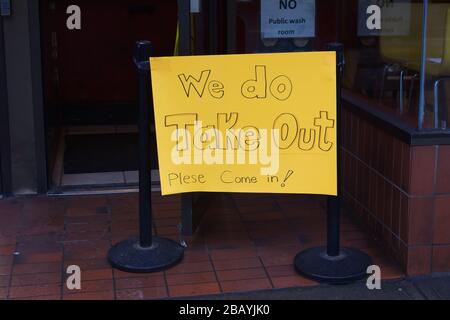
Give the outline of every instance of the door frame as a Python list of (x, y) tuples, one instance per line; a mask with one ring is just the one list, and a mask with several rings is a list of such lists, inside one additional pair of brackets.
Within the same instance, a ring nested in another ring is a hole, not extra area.
[[(207, 193), (190, 193), (181, 195), (181, 219), (182, 229), (181, 231), (184, 236), (193, 236), (197, 230), (201, 222), (203, 216), (211, 200), (211, 194)], [(183, 56), (192, 55), (191, 44), (192, 25), (190, 1), (184, 0), (178, 0), (178, 16), (180, 29), (179, 30), (179, 54)], [(208, 53), (213, 54), (217, 53), (218, 30), (217, 26), (212, 25), (217, 21), (208, 18), (208, 27), (210, 31), (213, 30), (208, 36), (209, 44)], [(217, 15), (218, 11), (217, 0), (211, 0), (208, 7), (208, 10), (205, 10), (205, 3), (202, 1), (201, 13), (205, 14), (212, 15)], [(203, 34), (196, 29), (196, 34)]]
[(28, 0), (30, 48), (33, 54), (30, 54), (32, 78), (33, 95), (32, 97), (34, 109), (34, 127), (36, 150), (36, 162), (37, 194), (43, 194), (48, 192), (49, 183), (49, 179), (47, 157), (47, 151), (46, 135), (47, 131), (44, 110), (44, 98), (43, 73), (41, 44), (40, 1)]
[(8, 101), (6, 69), (6, 63), (4, 43), (3, 21), (3, 17), (0, 17), (0, 195), (9, 196), (12, 194), (11, 167), (11, 154), (10, 143), (9, 122)]

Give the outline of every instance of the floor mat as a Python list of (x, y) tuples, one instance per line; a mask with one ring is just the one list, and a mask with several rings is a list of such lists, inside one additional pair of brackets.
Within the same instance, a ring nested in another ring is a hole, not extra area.
[[(100, 134), (78, 135), (68, 135), (65, 137), (64, 170), (64, 174), (77, 174), (103, 172), (109, 172), (132, 171), (138, 170), (139, 157), (138, 156), (138, 133), (124, 133), (122, 134)], [(156, 142), (153, 136), (151, 142), (153, 148), (152, 155), (151, 164), (152, 169), (157, 169)]]

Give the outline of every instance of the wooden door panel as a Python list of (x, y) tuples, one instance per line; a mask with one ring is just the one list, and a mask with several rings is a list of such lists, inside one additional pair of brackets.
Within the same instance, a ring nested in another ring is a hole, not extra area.
[[(134, 0), (130, 1), (122, 0), (60, 0), (54, 1), (54, 10), (51, 9), (51, 1), (44, 0), (41, 9), (43, 37), (43, 55), (46, 78), (46, 92), (49, 99), (68, 104), (125, 103), (135, 101), (136, 93), (136, 74), (132, 60), (132, 56), (134, 44), (137, 40), (145, 39), (153, 42), (156, 56), (172, 55), (175, 39), (177, 19), (176, 0)], [(70, 30), (66, 29), (67, 7), (73, 4), (80, 6), (82, 14), (82, 30)], [(55, 60), (55, 36), (51, 34), (56, 34), (56, 45), (57, 57)], [(55, 71), (57, 69), (58, 81), (54, 81)]]

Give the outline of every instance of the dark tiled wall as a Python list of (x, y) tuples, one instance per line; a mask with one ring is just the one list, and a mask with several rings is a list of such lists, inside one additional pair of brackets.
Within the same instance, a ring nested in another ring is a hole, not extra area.
[(396, 138), (393, 134), (376, 124), (371, 123), (367, 119), (344, 108), (342, 115), (341, 167), (343, 179), (342, 193), (345, 203), (357, 217), (363, 221), (374, 235), (381, 240), (387, 250), (401, 263), (408, 275), (422, 275), (432, 273), (450, 272), (450, 146), (411, 146)]

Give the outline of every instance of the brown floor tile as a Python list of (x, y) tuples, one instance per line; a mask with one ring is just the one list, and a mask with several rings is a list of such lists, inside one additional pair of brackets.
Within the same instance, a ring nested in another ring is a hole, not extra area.
[(294, 262), (295, 254), (287, 254), (281, 253), (279, 254), (267, 255), (261, 256), (261, 259), (265, 267), (278, 266), (290, 265)]
[(276, 235), (277, 236), (264, 235), (255, 237), (251, 237), (251, 238), (256, 246), (262, 246), (283, 245), (294, 245), (298, 243), (299, 242), (298, 237), (298, 236), (293, 233), (283, 232), (281, 230), (280, 234)]
[(242, 233), (246, 231), (246, 226), (241, 220), (239, 216), (214, 216), (202, 222), (202, 230), (206, 230), (210, 233), (215, 232), (231, 232)]
[(184, 285), (188, 284), (209, 283), (214, 282), (216, 281), (216, 277), (214, 272), (203, 272), (199, 273), (177, 274), (169, 274), (166, 276), (167, 280), (167, 284), (170, 286)]
[(5, 287), (1, 288), (0, 286), (0, 300), (3, 300), (7, 298), (8, 294), (8, 288)]
[[(7, 297), (9, 281), (12, 281), (10, 299), (60, 299), (62, 291), (65, 299), (154, 299), (170, 297), (189, 297), (231, 292), (250, 291), (297, 286), (307, 286), (316, 284), (299, 276), (292, 266), (295, 255), (306, 248), (325, 243), (325, 197), (246, 195), (214, 195), (213, 203), (204, 217), (199, 232), (193, 237), (187, 237), (189, 246), (181, 263), (168, 271), (149, 275), (127, 273), (112, 269), (106, 259), (110, 244), (137, 234), (137, 194), (121, 195), (61, 198), (55, 199), (40, 197), (27, 199), (25, 220), (19, 229), (9, 228), (6, 235), (0, 227), (0, 299)], [(374, 261), (382, 266), (383, 279), (392, 279), (403, 276), (396, 264), (388, 261), (383, 250), (375, 250), (365, 233), (355, 223), (343, 216), (343, 243), (370, 251), (374, 256)], [(179, 235), (176, 226), (180, 216), (180, 197), (164, 198), (153, 194), (156, 232), (178, 239)], [(71, 291), (61, 288), (61, 273), (70, 265), (79, 265), (82, 272), (82, 291)], [(421, 255), (410, 256), (410, 260), (424, 260)], [(436, 265), (448, 263), (445, 261), (437, 261)], [(21, 253), (17, 256), (11, 255), (16, 251)], [(19, 224), (21, 220), (14, 218), (15, 223)], [(4, 205), (0, 200), (0, 211)], [(66, 234), (60, 230), (65, 226)], [(25, 205), (18, 202), (18, 207)]]
[(48, 263), (44, 263), (22, 264), (15, 264), (13, 267), (13, 274), (15, 275), (28, 274), (49, 273), (55, 273), (60, 272), (62, 267), (60, 263), (58, 262), (52, 262)]
[(69, 243), (65, 244), (64, 252), (64, 256), (65, 260), (83, 260), (102, 259), (106, 259), (108, 251), (110, 248), (110, 242), (106, 240), (94, 240), (90, 241), (85, 241)]
[(435, 211), (434, 232), (434, 236), (433, 243), (436, 244), (442, 244), (440, 245), (450, 244), (450, 209), (449, 211), (450, 205), (450, 195), (444, 196), (437, 196), (435, 199)]
[(43, 273), (33, 274), (17, 275), (13, 275), (12, 278), (11, 285), (16, 287), (29, 286), (43, 285), (50, 284), (57, 284), (61, 283), (62, 278), (60, 272), (56, 273)]
[[(67, 233), (86, 233), (93, 232), (104, 233), (108, 232), (109, 226), (110, 228), (110, 223), (108, 219), (103, 219), (104, 221), (77, 222), (73, 222), (71, 223), (67, 222), (66, 218), (65, 231)], [(91, 219), (92, 216), (87, 217)], [(81, 217), (84, 218), (86, 217)]]
[(62, 232), (64, 228), (64, 200), (48, 197), (36, 197), (23, 200), (23, 209), (20, 217), (19, 234), (22, 235), (41, 235), (56, 232)]
[(0, 255), (0, 266), (8, 266), (12, 265), (13, 260), (13, 256), (11, 255)]
[(180, 209), (166, 209), (162, 210), (154, 207), (153, 214), (155, 219), (170, 218), (178, 218), (179, 220), (180, 214)]
[(267, 278), (263, 279), (255, 279), (245, 280), (229, 281), (225, 281), (221, 282), (222, 290), (227, 293), (234, 292), (243, 292), (261, 290), (271, 289), (272, 286), (269, 280)]
[(228, 270), (217, 271), (217, 276), (220, 282), (221, 281), (245, 280), (252, 279), (256, 279), (267, 278), (266, 271), (262, 268), (254, 268), (250, 269)]
[(0, 288), (8, 287), (10, 283), (11, 278), (8, 274), (7, 276), (0, 276)]
[(146, 288), (160, 287), (165, 285), (165, 280), (163, 274), (156, 275), (149, 275), (145, 276), (140, 274), (140, 277), (128, 278), (123, 278), (115, 279), (115, 286), (116, 290)]
[(60, 232), (49, 232), (49, 233), (33, 235), (19, 234), (17, 236), (17, 252), (26, 253), (40, 253), (45, 252), (47, 253), (60, 251), (63, 245), (59, 242), (63, 239)]
[[(343, 246), (350, 247), (362, 250), (362, 249), (367, 248), (373, 245), (370, 239), (364, 238), (366, 239), (350, 239), (342, 238), (341, 241), (341, 245)], [(325, 245), (325, 241), (321, 244)]]
[(316, 286), (319, 285), (317, 282), (307, 279), (297, 275), (298, 276), (292, 276), (272, 277), (271, 279), (273, 284), (275, 288), (279, 289), (283, 288), (300, 287)]
[(206, 262), (210, 260), (210, 257), (208, 253), (204, 250), (191, 250), (188, 248), (184, 253), (183, 262), (186, 263), (202, 262)]
[(81, 290), (68, 290), (65, 284), (64, 285), (63, 291), (64, 295), (71, 294), (81, 294), (91, 292), (103, 292), (113, 290), (113, 280), (103, 280), (83, 281), (82, 279), (81, 284)]
[(133, 289), (123, 290), (116, 290), (116, 298), (119, 300), (133, 300), (156, 299), (162, 299), (168, 296), (166, 287), (156, 287), (152, 288)]
[(169, 286), (169, 293), (170, 297), (187, 297), (207, 295), (218, 294), (220, 293), (220, 288), (218, 282), (214, 282), (210, 283), (196, 284), (183, 285)]
[(165, 218), (161, 219), (156, 219), (155, 222), (154, 222), (157, 228), (163, 227), (167, 227), (176, 226), (179, 224), (179, 218)]
[(257, 253), (255, 249), (253, 248), (243, 248), (241, 249), (225, 249), (211, 250), (211, 257), (214, 261), (219, 260), (234, 260), (238, 259), (255, 258), (257, 257)]
[(48, 295), (44, 296), (34, 297), (26, 298), (27, 302), (29, 300), (46, 301), (53, 301), (62, 300), (61, 295)]
[(411, 169), (411, 177), (409, 193), (413, 195), (419, 195), (430, 194), (433, 192), (435, 180), (436, 158), (436, 146), (419, 146), (412, 148)]
[(110, 237), (109, 233), (105, 230), (101, 231), (91, 231), (71, 232), (67, 232), (64, 237), (64, 241), (75, 241), (96, 240), (108, 240)]
[(63, 296), (63, 300), (112, 300), (115, 298), (114, 293), (113, 291), (105, 291), (101, 292), (86, 292), (82, 293), (66, 294)]
[(81, 273), (82, 281), (99, 280), (105, 280), (112, 279), (113, 277), (113, 272), (111, 268), (108, 269), (87, 270), (85, 270), (81, 269)]
[(111, 236), (111, 244), (114, 245), (115, 245), (125, 240), (126, 239), (128, 239), (136, 237), (137, 233), (138, 232), (131, 232), (127, 233), (121, 234), (116, 234), (112, 233)]
[(123, 234), (127, 232), (137, 232), (139, 223), (137, 220), (133, 220), (121, 221), (113, 220), (111, 224), (111, 232), (117, 234)]
[(210, 261), (207, 261), (203, 262), (181, 262), (180, 264), (169, 270), (167, 272), (168, 275), (173, 274), (191, 273), (206, 272), (213, 271), (213, 267)]
[(68, 266), (73, 265), (78, 265), (81, 269), (83, 271), (94, 270), (98, 270), (111, 268), (110, 264), (106, 258), (102, 258), (104, 259), (93, 259), (81, 260), (79, 259), (75, 260), (65, 259), (64, 264), (65, 270)]
[(279, 246), (269, 246), (257, 247), (257, 251), (259, 256), (263, 257), (282, 256), (288, 257), (292, 256), (293, 257), (299, 252), (305, 249), (302, 245), (298, 244), (299, 245)]
[(226, 270), (235, 270), (242, 269), (257, 268), (262, 266), (259, 258), (255, 257), (255, 258), (236, 259), (230, 260), (232, 259), (226, 260), (215, 260), (214, 262), (214, 266), (217, 271)]
[(169, 226), (159, 227), (157, 229), (157, 234), (160, 235), (175, 235), (179, 234), (179, 230), (177, 226), (178, 225), (171, 225), (173, 226)]
[(0, 276), (3, 276), (10, 275), (12, 271), (12, 267), (10, 266), (0, 266)]
[(61, 286), (54, 284), (50, 284), (46, 285), (31, 286), (19, 287), (10, 287), (9, 298), (15, 299), (17, 298), (21, 299), (23, 298), (38, 297), (52, 295), (59, 295), (61, 292)]
[(406, 276), (399, 266), (389, 266), (387, 267), (382, 267), (382, 270), (381, 275), (383, 280), (391, 280), (403, 278)]
[(15, 247), (16, 249), (15, 243), (14, 245), (10, 245), (0, 246), (0, 255), (6, 255), (4, 256), (11, 255), (15, 252)]
[(0, 248), (2, 247), (9, 246), (13, 246), (16, 244), (17, 240), (15, 233), (11, 228), (10, 229), (9, 227), (7, 232), (10, 234), (6, 234), (4, 233), (0, 235)]
[[(284, 219), (283, 218), (283, 214), (279, 211), (275, 211), (273, 212), (257, 212), (249, 214), (243, 214), (242, 219), (245, 222), (267, 221), (280, 220)], [(260, 208), (262, 207), (258, 207), (259, 211), (261, 210)]]
[(432, 264), (433, 270), (431, 271), (439, 273), (448, 272), (450, 269), (450, 246), (435, 246), (433, 249), (433, 266)]
[(431, 221), (430, 213), (434, 211), (434, 197), (428, 197), (424, 198), (416, 198), (410, 199), (409, 226), (409, 233), (408, 245), (430, 245), (433, 240), (433, 224), (429, 222)]
[[(145, 275), (137, 273), (130, 273), (122, 271), (115, 269), (113, 269), (113, 275), (114, 279), (126, 279), (141, 278), (145, 276)], [(150, 275), (152, 276), (160, 276), (164, 277), (164, 273), (162, 272), (157, 272), (159, 273), (154, 273)]]
[(282, 277), (293, 276), (297, 275), (297, 274), (292, 263), (291, 265), (277, 266), (266, 267), (266, 270), (270, 277)]

